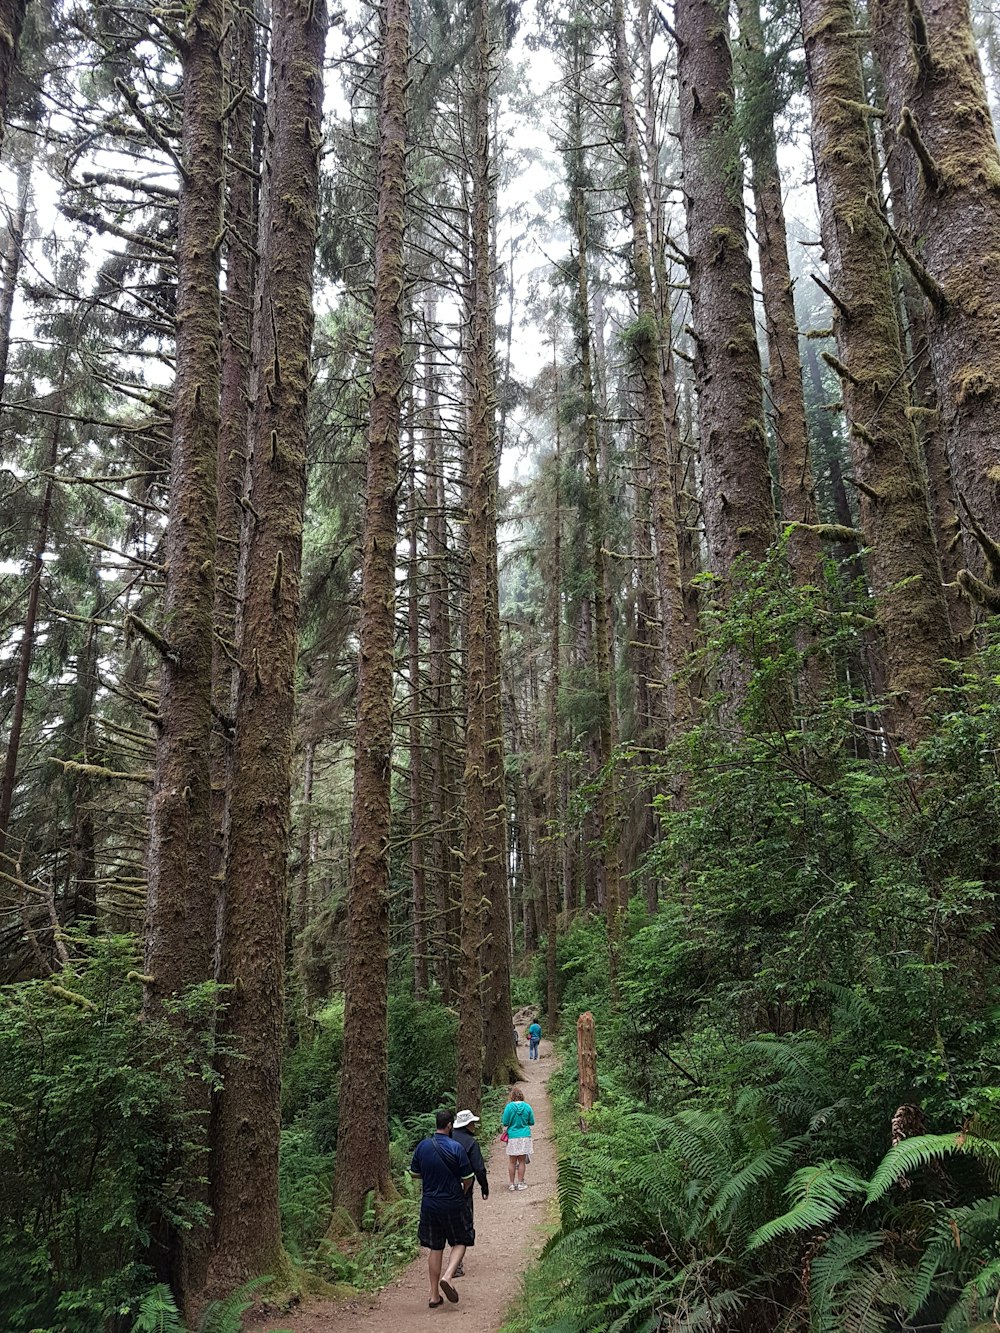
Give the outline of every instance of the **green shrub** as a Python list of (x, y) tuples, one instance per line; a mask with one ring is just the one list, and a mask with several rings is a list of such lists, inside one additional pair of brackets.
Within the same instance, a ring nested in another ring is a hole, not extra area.
[[(152, 1279), (141, 1263), (154, 1217), (188, 1229), (204, 1220), (182, 1162), (203, 1143), (204, 1127), (184, 1111), (181, 1090), (186, 1076), (212, 1078), (210, 1040), (192, 1046), (169, 1028), (140, 1018), (136, 941), (130, 937), (75, 941), (80, 961), (52, 980), (23, 982), (0, 991), (0, 1255), (0, 1305), (5, 1333), (56, 1327), (63, 1333), (91, 1333), (135, 1307)], [(189, 1015), (209, 1017), (216, 1001), (212, 987), (195, 991), (184, 1006)]]

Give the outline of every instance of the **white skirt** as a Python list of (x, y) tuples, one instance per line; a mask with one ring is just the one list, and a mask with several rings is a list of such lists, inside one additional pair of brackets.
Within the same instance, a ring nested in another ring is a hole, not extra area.
[(507, 1156), (530, 1156), (533, 1150), (531, 1136), (516, 1138), (509, 1138), (505, 1146)]

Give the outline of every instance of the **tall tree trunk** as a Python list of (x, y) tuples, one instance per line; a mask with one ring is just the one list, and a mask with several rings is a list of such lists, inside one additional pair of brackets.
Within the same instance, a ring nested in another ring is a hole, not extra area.
[(492, 153), (489, 106), (491, 62), (488, 0), (477, 0), (475, 11), (474, 69), (471, 96), (472, 183), (471, 280), (472, 303), (469, 336), (469, 454), (467, 486), (468, 588), (466, 614), (466, 712), (459, 988), (458, 1103), (478, 1112), (483, 1074), (483, 1015), (480, 968), (483, 929), (482, 902), (486, 889), (487, 826), (489, 646), (487, 642), (490, 589), (492, 490), (495, 389), (492, 355), (493, 290), (490, 221)]
[[(676, 8), (680, 129), (699, 418), (703, 509), (710, 571), (721, 580), (728, 580), (734, 562), (743, 554), (760, 561), (774, 536), (775, 525), (763, 413), (763, 392), (743, 204), (733, 180), (739, 180), (739, 167), (725, 157), (724, 145), (732, 143), (731, 109), (733, 101), (732, 63), (727, 27), (717, 0), (678, 0)], [(722, 671), (727, 695), (738, 705), (745, 687), (742, 669), (731, 658)]]
[[(960, 571), (965, 565), (961, 524), (939, 404), (940, 398), (932, 357), (926, 307), (921, 289), (910, 267), (900, 254), (897, 265), (909, 342), (907, 350), (908, 366), (912, 367), (911, 395), (917, 432), (927, 472), (931, 510), (939, 558), (941, 563), (950, 622), (957, 652), (964, 654), (972, 650), (972, 607), (958, 581)], [(912, 236), (901, 161), (902, 149), (893, 126), (884, 124), (885, 166), (891, 196), (893, 219), (896, 227), (903, 235)]]
[(908, 393), (883, 228), (873, 203), (876, 192), (853, 10), (849, 0), (801, 0), (813, 128), (813, 145), (823, 240), (835, 302), (834, 325), (839, 356), (831, 362), (842, 379), (861, 511), (886, 665), (891, 730), (912, 744), (925, 733), (935, 690), (945, 682), (942, 660), (950, 655), (952, 645), (929, 509), (927, 487), (908, 410)]
[[(0, 790), (0, 856), (6, 848), (16, 780), (17, 767), (35, 645), (38, 610), (44, 569), (44, 555), (48, 542), (52, 502), (55, 484), (54, 471), (57, 464), (62, 418), (55, 415), (50, 426), (46, 480), (39, 512), (35, 539), (28, 564), (28, 595), (18, 652), (18, 667)], [(64, 383), (68, 359), (68, 346), (64, 349), (62, 379)]]
[[(383, 17), (381, 80), (378, 119), (378, 175), (374, 265), (372, 389), (368, 435), (362, 570), (347, 956), (344, 970), (346, 1044), (341, 1071), (334, 1202), (359, 1222), (367, 1193), (383, 1197), (394, 1194), (389, 1165), (388, 1112), (388, 1052), (389, 854), (391, 809), (394, 616), (401, 393), (403, 384), (404, 227), (406, 200), (406, 105), (410, 33), (410, 0), (388, 0)], [(364, 1040), (350, 1039), (363, 1031)]]
[(418, 536), (420, 524), (415, 464), (411, 472), (409, 528), (408, 597), (407, 615), (408, 627), (410, 820), (410, 861), (412, 896), (412, 938), (414, 961), (414, 985), (416, 996), (425, 996), (429, 984), (426, 933), (426, 865), (423, 805), (423, 752), (421, 714), (421, 686), (419, 620), (419, 557)]
[(222, 1061), (223, 1090), (219, 1099), (212, 1166), (213, 1238), (210, 1284), (226, 1290), (255, 1273), (286, 1273), (278, 1209), (278, 1154), (280, 1130), (280, 1076), (293, 716), (308, 423), (313, 275), (316, 239), (323, 86), (322, 67), (327, 18), (324, 0), (276, 0), (272, 12), (272, 42), (253, 343), (247, 513), (240, 558), (237, 651), (240, 667), (230, 765), (228, 830), (220, 978), (230, 987), (224, 1026), (229, 1054)]
[[(807, 529), (818, 521), (805, 406), (805, 397), (783, 201), (773, 116), (769, 108), (762, 112), (761, 120), (749, 143), (762, 293), (768, 348), (768, 381), (775, 443), (782, 524), (796, 524), (788, 543), (789, 564), (797, 584), (814, 586), (822, 577), (819, 535)], [(768, 98), (768, 88), (761, 86), (771, 73), (767, 65), (759, 0), (740, 0), (741, 35), (749, 50), (751, 68), (757, 73), (756, 95)]]
[(549, 671), (546, 692), (546, 723), (548, 747), (546, 774), (546, 860), (545, 882), (546, 910), (546, 1003), (547, 1021), (550, 1031), (555, 1030), (558, 1015), (556, 938), (559, 900), (559, 839), (556, 833), (559, 827), (558, 790), (559, 768), (559, 702), (561, 654), (562, 580), (561, 537), (561, 437), (560, 427), (561, 399), (555, 342), (553, 352), (555, 380), (555, 444), (552, 462), (553, 484), (552, 553), (549, 574), (549, 600), (548, 613), (550, 636)]
[(626, 191), (632, 236), (632, 268), (637, 300), (638, 320), (628, 335), (639, 366), (642, 389), (644, 426), (651, 469), (652, 504), (661, 609), (663, 652), (663, 717), (670, 735), (690, 718), (690, 703), (681, 669), (686, 654), (692, 645), (691, 628), (682, 593), (676, 498), (677, 455), (664, 398), (662, 332), (653, 279), (653, 271), (648, 234), (642, 146), (632, 88), (632, 76), (625, 21), (623, 0), (615, 0), (613, 7), (615, 67), (623, 131)]
[(300, 939), (308, 924), (310, 913), (310, 895), (311, 865), (313, 857), (313, 815), (312, 811), (316, 742), (310, 738), (305, 745), (301, 823), (299, 841), (299, 864), (295, 895), (294, 927), (296, 938)]
[[(211, 804), (212, 665), (217, 456), (220, 402), (220, 336), (219, 247), (223, 213), (224, 81), (221, 53), (224, 16), (223, 0), (199, 0), (189, 8), (182, 57), (182, 152), (184, 169), (178, 211), (178, 275), (169, 508), (165, 540), (166, 586), (163, 615), (164, 639), (156, 639), (160, 654), (159, 695), (153, 795), (150, 823), (145, 931), (145, 1010), (152, 1017), (172, 1016), (168, 1006), (189, 987), (211, 979), (218, 893), (210, 862)], [(185, 1236), (167, 1223), (157, 1230), (154, 1259), (185, 1302), (199, 1282), (203, 1236)], [(208, 1085), (192, 1077), (187, 1092), (192, 1111), (208, 1110)], [(130, 622), (148, 637), (156, 637), (134, 616)], [(184, 1023), (175, 1010), (171, 1021)]]
[(6, 117), (13, 76), (18, 56), (18, 49), (27, 5), (26, 0), (0, 0), (0, 148), (3, 144), (6, 127)]
[[(968, 0), (874, 0), (871, 7), (872, 33), (885, 84), (887, 115), (908, 147), (896, 146), (910, 228), (920, 242), (920, 257), (914, 265), (927, 297), (928, 332), (940, 397), (940, 407), (956, 489), (977, 523), (996, 539), (1000, 534), (1000, 158), (973, 33)], [(970, 526), (966, 549), (971, 575), (962, 576), (963, 586), (975, 597), (1000, 608), (1000, 554), (986, 561)], [(984, 577), (994, 588), (985, 595), (976, 581)]]
[(256, 208), (253, 174), (262, 165), (254, 160), (254, 85), (257, 27), (252, 10), (247, 7), (232, 15), (225, 37), (225, 62), (229, 77), (227, 97), (232, 106), (227, 124), (228, 134), (224, 210), (226, 241), (226, 280), (222, 306), (220, 417), (217, 454), (217, 506), (213, 656), (213, 702), (216, 718), (211, 754), (213, 871), (222, 880), (225, 861), (226, 773), (237, 682), (236, 662), (237, 578), (249, 417)]
[[(451, 621), (449, 599), (447, 524), (445, 510), (444, 460), (441, 447), (438, 411), (438, 374), (432, 333), (425, 349), (425, 475), (427, 522), (428, 602), (428, 679), (433, 739), (431, 750), (431, 800), (434, 835), (432, 876), (434, 887), (434, 926), (427, 931), (427, 947), (434, 960), (434, 976), (441, 989), (444, 1004), (450, 1003), (452, 989), (450, 924), (455, 874), (451, 831), (455, 734), (451, 672)], [(435, 316), (433, 304), (424, 312), (428, 329), (434, 330)]]
[(16, 205), (10, 217), (0, 279), (0, 404), (6, 399), (6, 383), (9, 366), (10, 342), (13, 312), (22, 258), (27, 218), (31, 194), (31, 180), (34, 156), (33, 147), (26, 152), (18, 167)]
[[(571, 117), (570, 208), (575, 227), (577, 250), (574, 332), (581, 377), (583, 453), (585, 470), (586, 522), (593, 593), (592, 624), (593, 663), (596, 694), (597, 729), (595, 737), (594, 771), (598, 787), (593, 810), (594, 836), (605, 877), (605, 902), (612, 973), (616, 970), (621, 911), (624, 907), (618, 841), (618, 780), (612, 762), (614, 751), (612, 716), (614, 681), (612, 673), (606, 566), (604, 553), (607, 525), (599, 465), (598, 408), (593, 379), (593, 341), (589, 288), (590, 245), (586, 195), (587, 170), (583, 142), (583, 105), (581, 85), (584, 54), (578, 41), (572, 53)], [(658, 354), (655, 380), (659, 383)]]

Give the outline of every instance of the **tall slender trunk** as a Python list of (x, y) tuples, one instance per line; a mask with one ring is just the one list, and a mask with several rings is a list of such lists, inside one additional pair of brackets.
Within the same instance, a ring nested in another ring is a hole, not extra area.
[(414, 986), (417, 997), (426, 994), (429, 984), (426, 933), (426, 862), (424, 833), (423, 756), (421, 713), (421, 680), (419, 618), (419, 538), (420, 519), (415, 463), (411, 471), (409, 525), (408, 596), (407, 610), (409, 698), (410, 858), (412, 896), (412, 938), (414, 961)]
[[(739, 167), (723, 159), (727, 142), (731, 144), (732, 64), (727, 27), (717, 0), (677, 0), (679, 113), (698, 407), (702, 477), (702, 503), (710, 571), (726, 585), (735, 561), (743, 555), (762, 560), (774, 535), (775, 526), (763, 411), (763, 392), (743, 204), (738, 185)], [(727, 696), (738, 704), (745, 690), (745, 672), (732, 657), (722, 667)]]
[(839, 355), (831, 361), (842, 380), (860, 505), (886, 665), (890, 726), (910, 744), (925, 734), (935, 691), (947, 679), (941, 661), (950, 655), (952, 644), (930, 516), (927, 487), (910, 418), (905, 371), (882, 224), (875, 210), (876, 188), (852, 5), (846, 0), (801, 0), (813, 128), (813, 145), (823, 240), (835, 302), (834, 325)]
[(594, 838), (605, 875), (605, 901), (612, 970), (616, 968), (621, 911), (623, 907), (618, 839), (617, 777), (612, 764), (614, 750), (612, 721), (614, 681), (612, 677), (606, 567), (604, 553), (607, 525), (599, 465), (598, 408), (593, 381), (593, 341), (589, 288), (590, 247), (586, 195), (587, 169), (583, 145), (582, 50), (578, 41), (572, 53), (571, 115), (570, 202), (577, 248), (574, 332), (581, 377), (583, 458), (585, 468), (586, 522), (594, 605), (585, 609), (592, 628), (593, 663), (596, 692), (597, 727), (594, 742), (594, 769), (598, 785), (592, 816)]
[[(424, 424), (427, 526), (428, 598), (428, 695), (432, 716), (431, 777), (431, 803), (434, 832), (432, 874), (434, 889), (434, 927), (427, 930), (427, 947), (433, 958), (434, 975), (446, 1004), (450, 1003), (452, 986), (450, 925), (454, 878), (451, 827), (455, 735), (451, 681), (451, 620), (449, 604), (447, 529), (445, 510), (444, 462), (440, 442), (436, 353), (430, 338), (425, 350)], [(425, 313), (427, 328), (433, 331), (435, 323), (434, 307), (430, 304)]]
[(491, 61), (488, 0), (477, 0), (475, 11), (474, 71), (471, 94), (472, 186), (471, 253), (471, 302), (469, 338), (469, 453), (467, 487), (468, 588), (466, 614), (466, 712), (459, 988), (458, 1102), (476, 1112), (479, 1108), (483, 1073), (483, 1013), (480, 970), (480, 955), (483, 935), (482, 900), (487, 888), (485, 827), (487, 818), (489, 653), (487, 619), (489, 615), (494, 414), (495, 410), (495, 370), (492, 360), (493, 287), (490, 236), (491, 171), (493, 164), (489, 112)]
[[(38, 612), (44, 568), (44, 553), (48, 544), (52, 502), (55, 484), (54, 471), (57, 464), (62, 422), (62, 417), (56, 416), (51, 420), (47, 461), (47, 474), (39, 512), (35, 539), (28, 564), (28, 595), (18, 652), (18, 667), (0, 790), (0, 856), (6, 850), (16, 779), (17, 767), (35, 645)], [(61, 387), (65, 380), (68, 358), (68, 347), (64, 349)]]
[(378, 175), (374, 267), (373, 355), (363, 542), (347, 955), (344, 976), (346, 1034), (365, 1033), (364, 1039), (346, 1041), (340, 1079), (340, 1109), (334, 1201), (359, 1222), (367, 1193), (394, 1194), (389, 1165), (388, 1114), (388, 1058), (389, 850), (391, 827), (393, 656), (401, 392), (403, 384), (404, 227), (406, 200), (406, 104), (410, 35), (410, 0), (388, 0), (383, 16), (382, 71), (378, 118)]
[(164, 612), (166, 644), (161, 650), (158, 726), (150, 834), (146, 935), (146, 970), (155, 978), (147, 987), (147, 1010), (159, 1012), (161, 1003), (211, 975), (211, 933), (205, 926), (215, 916), (215, 891), (209, 871), (212, 617), (216, 519), (216, 462), (219, 422), (220, 366), (220, 314), (218, 240), (221, 231), (224, 86), (221, 55), (223, 0), (202, 0), (190, 10), (182, 68), (184, 177), (179, 206), (176, 360), (169, 512), (165, 545), (167, 576)]
[(280, 1130), (280, 1076), (293, 716), (308, 424), (313, 274), (316, 241), (323, 88), (322, 67), (327, 18), (324, 0), (276, 0), (272, 13), (273, 40), (266, 125), (253, 342), (247, 514), (240, 556), (237, 654), (240, 666), (229, 774), (229, 811), (220, 977), (230, 987), (224, 1023), (228, 1053), (222, 1062), (223, 1089), (219, 1099), (212, 1166), (213, 1236), (210, 1284), (226, 1289), (254, 1274), (287, 1272), (278, 1211), (278, 1154)]
[(299, 863), (295, 897), (294, 926), (296, 938), (300, 939), (309, 922), (310, 906), (311, 869), (313, 857), (313, 799), (316, 741), (309, 739), (305, 745), (302, 803), (299, 842)]
[(561, 398), (555, 342), (553, 356), (555, 379), (555, 445), (552, 463), (553, 483), (552, 552), (549, 574), (549, 599), (548, 614), (550, 635), (549, 670), (546, 692), (546, 723), (548, 747), (546, 775), (546, 862), (545, 883), (546, 905), (546, 1003), (547, 1020), (550, 1031), (556, 1028), (558, 1007), (556, 938), (559, 900), (558, 886), (559, 874), (558, 846), (559, 715), (558, 711), (561, 659), (562, 575), (561, 542), (561, 435), (560, 428)]
[[(763, 304), (767, 336), (769, 396), (775, 443), (782, 524), (796, 524), (788, 541), (788, 557), (794, 580), (801, 585), (815, 585), (821, 577), (822, 554), (818, 534), (807, 530), (818, 521), (805, 406), (805, 397), (779, 165), (773, 115), (767, 108), (749, 144)], [(749, 50), (751, 68), (758, 73), (756, 95), (767, 98), (768, 90), (762, 85), (768, 74), (759, 0), (740, 0), (741, 35)]]
[(10, 342), (13, 312), (23, 253), (24, 240), (31, 193), (31, 182), (34, 153), (29, 150), (18, 166), (16, 203), (9, 222), (0, 278), (0, 404), (6, 398), (6, 383), (9, 366)]
[[(872, 35), (885, 83), (887, 115), (906, 145), (896, 148), (910, 227), (921, 248), (916, 268), (926, 296), (928, 332), (940, 397), (940, 407), (956, 489), (979, 525), (995, 538), (1000, 538), (1000, 157), (973, 33), (968, 0), (875, 0), (871, 7)], [(1000, 556), (986, 561), (969, 525), (965, 549), (972, 577), (962, 577), (966, 590), (984, 600), (976, 579), (986, 578), (1000, 607)]]
[(220, 402), (217, 457), (217, 505), (212, 693), (216, 720), (211, 753), (213, 872), (222, 879), (225, 861), (226, 775), (237, 679), (235, 650), (237, 577), (249, 416), (256, 207), (253, 172), (261, 167), (254, 159), (254, 80), (257, 46), (257, 27), (252, 10), (244, 7), (232, 16), (226, 32), (224, 54), (229, 80), (227, 95), (232, 107), (227, 124), (227, 155), (224, 208), (226, 240), (226, 279), (222, 307)]
[[(219, 248), (223, 211), (223, 114), (225, 98), (222, 56), (223, 0), (199, 0), (189, 8), (182, 57), (182, 151), (184, 168), (178, 212), (175, 372), (169, 506), (165, 542), (166, 587), (163, 614), (164, 637), (160, 640), (134, 616), (127, 621), (158, 644), (160, 656), (158, 719), (148, 856), (148, 886), (145, 920), (145, 1009), (153, 1017), (172, 1016), (167, 1006), (191, 986), (211, 979), (218, 892), (211, 869), (211, 777), (210, 772), (214, 574), (216, 519), (216, 477), (220, 400), (220, 325)], [(154, 1259), (185, 1301), (198, 1283), (203, 1235), (186, 1236), (165, 1222), (154, 1240)], [(192, 1111), (208, 1110), (208, 1085), (192, 1077), (186, 1090)], [(175, 1010), (171, 1020), (183, 1025)]]
[(6, 126), (6, 118), (12, 80), (18, 56), (18, 49), (27, 5), (26, 0), (0, 0), (0, 147), (2, 147)]
[(663, 659), (663, 718), (670, 735), (690, 719), (690, 702), (681, 666), (693, 642), (682, 590), (676, 502), (677, 455), (664, 397), (662, 331), (655, 290), (648, 232), (642, 146), (632, 88), (632, 76), (623, 0), (615, 0), (613, 7), (615, 66), (624, 142), (626, 195), (631, 222), (632, 247), (631, 260), (637, 300), (638, 320), (628, 337), (638, 362), (642, 387), (643, 413), (652, 483), (651, 492), (662, 625)]

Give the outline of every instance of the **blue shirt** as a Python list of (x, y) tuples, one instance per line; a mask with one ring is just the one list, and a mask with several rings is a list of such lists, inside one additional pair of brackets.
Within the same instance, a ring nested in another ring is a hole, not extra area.
[(540, 1025), (536, 1022), (529, 1027), (528, 1031), (529, 1037), (533, 1038), (536, 1040), (540, 1040), (542, 1033)]
[(466, 1194), (463, 1182), (474, 1177), (469, 1157), (464, 1147), (454, 1139), (444, 1134), (436, 1133), (417, 1144), (409, 1169), (411, 1173), (422, 1180), (422, 1210), (436, 1214), (458, 1213), (464, 1206)]

